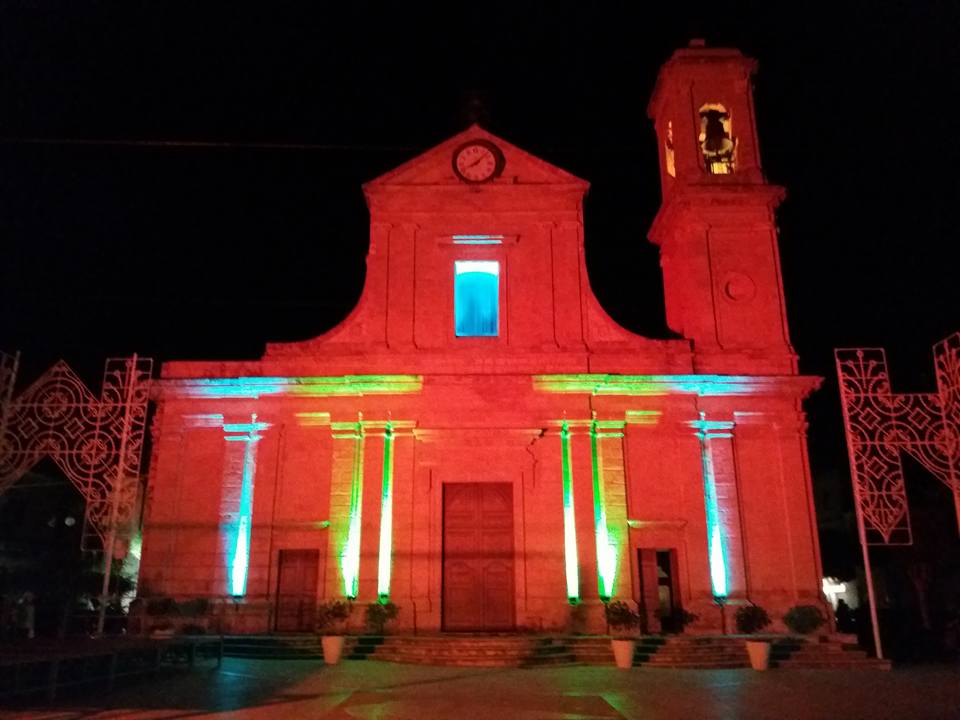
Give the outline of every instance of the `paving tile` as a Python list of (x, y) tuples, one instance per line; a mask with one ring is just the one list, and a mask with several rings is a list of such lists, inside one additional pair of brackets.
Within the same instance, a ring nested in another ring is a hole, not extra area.
[(332, 668), (315, 661), (250, 660), (228, 657), (220, 671), (206, 670), (167, 677), (118, 690), (112, 695), (0, 714), (2, 720), (173, 720), (201, 718), (248, 720), (285, 720), (289, 718), (324, 718), (350, 720), (469, 720), (490, 718), (494, 720), (677, 720), (817, 720), (830, 717), (888, 719), (920, 718), (956, 720), (960, 715), (960, 666), (938, 666), (897, 669), (890, 672), (867, 670), (772, 670), (761, 674), (746, 669), (710, 670), (633, 669), (625, 672), (611, 667), (562, 667), (485, 669), (404, 665), (373, 661), (346, 661)]

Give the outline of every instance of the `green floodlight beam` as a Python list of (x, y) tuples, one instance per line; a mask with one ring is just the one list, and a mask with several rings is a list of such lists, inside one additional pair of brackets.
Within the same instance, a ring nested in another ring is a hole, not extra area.
[(389, 599), (390, 593), (392, 558), (392, 531), (393, 487), (394, 435), (392, 425), (388, 422), (385, 429), (384, 438), (383, 470), (378, 567), (378, 597), (381, 602), (385, 602)]
[(563, 421), (560, 432), (561, 448), (563, 500), (564, 544), (566, 583), (568, 600), (572, 604), (578, 603), (580, 598), (578, 558), (574, 499), (570, 441), (570, 435), (567, 423)]
[(354, 452), (348, 527), (346, 540), (341, 559), (341, 565), (344, 587), (344, 595), (348, 598), (355, 599), (358, 595), (362, 513), (363, 481), (364, 430), (362, 420), (358, 420), (355, 426)]
[(598, 422), (594, 420), (590, 427), (595, 528), (598, 580), (598, 588), (601, 599), (605, 601), (613, 597), (616, 569), (617, 552), (615, 547), (611, 544), (608, 531), (606, 506), (602, 472), (600, 464)]

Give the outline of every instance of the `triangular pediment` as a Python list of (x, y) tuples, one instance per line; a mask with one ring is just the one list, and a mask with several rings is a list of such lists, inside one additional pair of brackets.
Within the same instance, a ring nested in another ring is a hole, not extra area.
[(465, 184), (456, 175), (453, 168), (454, 153), (463, 145), (473, 140), (479, 139), (494, 143), (503, 154), (505, 160), (501, 174), (488, 184), (495, 185), (545, 185), (580, 186), (585, 192), (589, 183), (537, 157), (486, 131), (478, 125), (473, 125), (462, 132), (396, 168), (365, 184), (364, 191), (369, 192), (388, 187), (458, 186)]

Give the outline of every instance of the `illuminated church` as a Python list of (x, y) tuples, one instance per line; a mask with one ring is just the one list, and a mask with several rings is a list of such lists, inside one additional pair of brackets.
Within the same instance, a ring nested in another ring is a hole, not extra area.
[(260, 361), (167, 362), (163, 367), (143, 532), (141, 594), (207, 598), (227, 607), (227, 632), (312, 630), (317, 602), (346, 597), (361, 603), (390, 600), (401, 608), (395, 631), (567, 631), (575, 614), (588, 630), (604, 631), (602, 603), (612, 598), (639, 602), (647, 633), (670, 628), (681, 609), (698, 616), (686, 632), (720, 631), (723, 605), (761, 604), (777, 622), (791, 605), (821, 603), (821, 576), (802, 403), (819, 379), (799, 375), (787, 330), (774, 212), (785, 191), (764, 181), (750, 89), (755, 63), (734, 50), (692, 47), (677, 51), (661, 69), (649, 108), (659, 149), (663, 201), (648, 236), (661, 250), (668, 325), (683, 339), (657, 340), (634, 335), (611, 320), (593, 295), (584, 260), (583, 200), (589, 184), (475, 125), (363, 187), (371, 219), (364, 290), (357, 306), (337, 327), (310, 341), (269, 345)]

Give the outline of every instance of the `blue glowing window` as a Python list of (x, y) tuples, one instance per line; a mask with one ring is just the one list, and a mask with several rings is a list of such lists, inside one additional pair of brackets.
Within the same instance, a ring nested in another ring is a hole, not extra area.
[(454, 292), (455, 314), (455, 334), (459, 337), (489, 337), (498, 335), (499, 315), (499, 263), (495, 261), (470, 261), (455, 261), (455, 281)]

